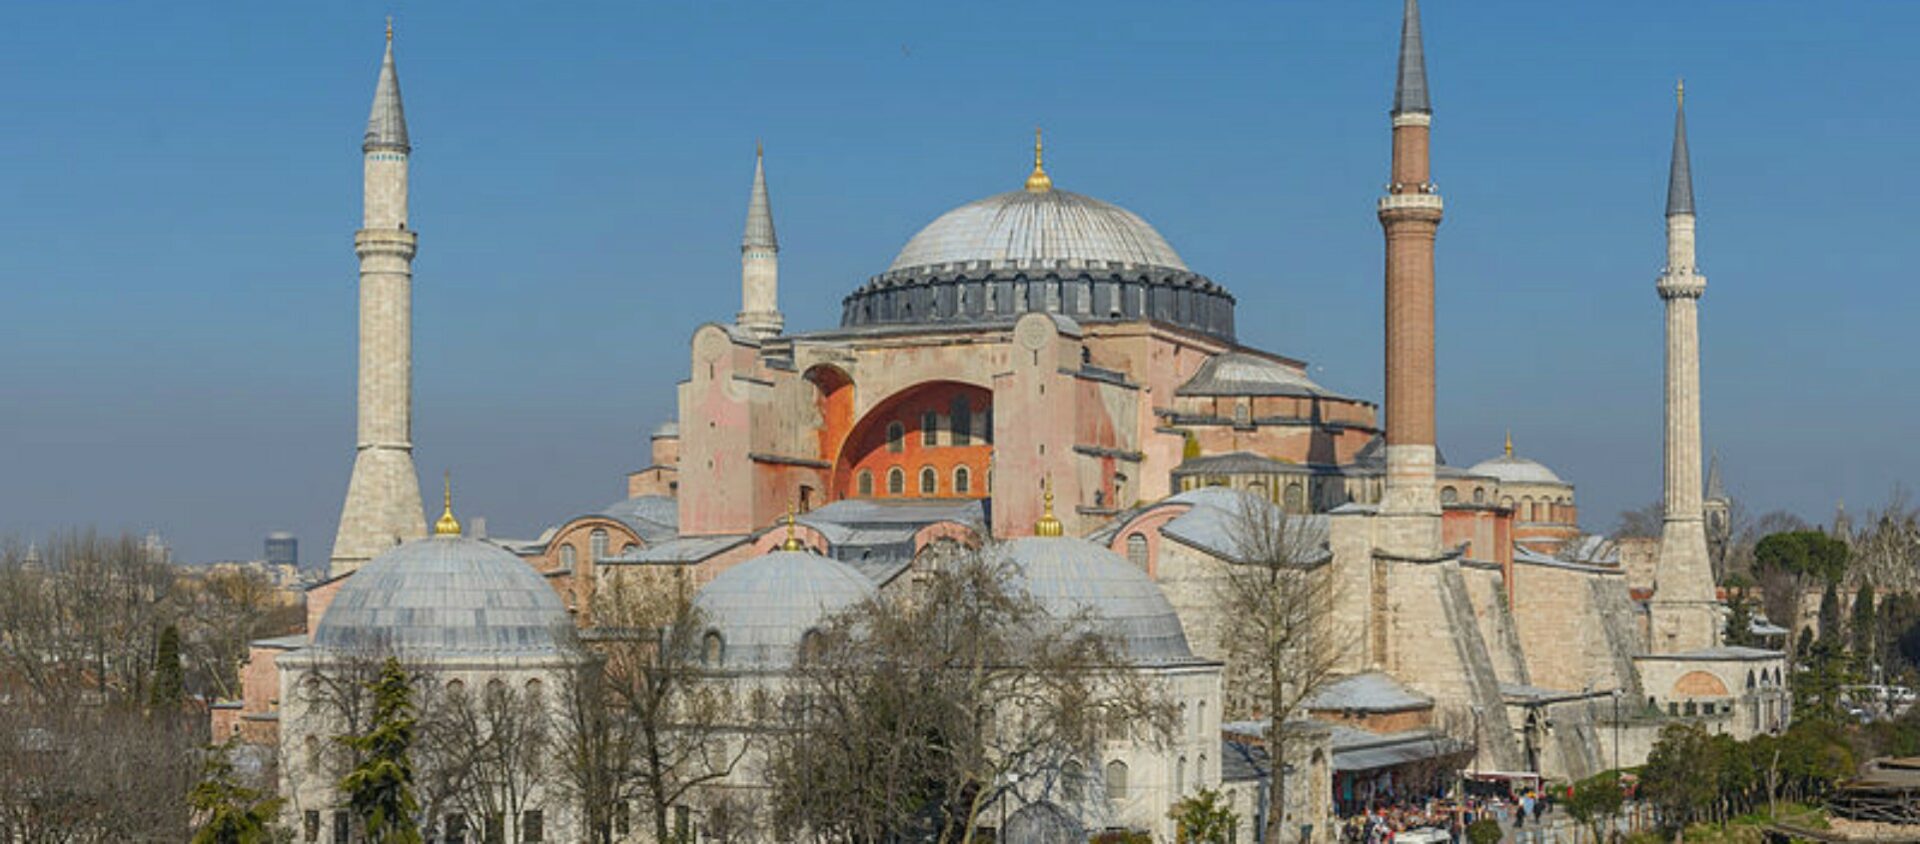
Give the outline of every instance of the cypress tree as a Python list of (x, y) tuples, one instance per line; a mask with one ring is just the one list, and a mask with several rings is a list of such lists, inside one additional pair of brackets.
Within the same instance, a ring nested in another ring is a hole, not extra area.
[(409, 756), (417, 721), (407, 676), (396, 658), (388, 657), (378, 677), (367, 686), (373, 695), (373, 718), (366, 733), (341, 737), (340, 741), (360, 754), (363, 761), (339, 781), (339, 790), (347, 796), (350, 813), (361, 828), (367, 844), (423, 844), (423, 838), (415, 820), (419, 805), (412, 791), (413, 773)]
[(180, 635), (177, 627), (168, 624), (161, 632), (157, 641), (154, 676), (148, 703), (151, 713), (162, 715), (177, 714), (185, 693), (183, 671), (180, 650)]

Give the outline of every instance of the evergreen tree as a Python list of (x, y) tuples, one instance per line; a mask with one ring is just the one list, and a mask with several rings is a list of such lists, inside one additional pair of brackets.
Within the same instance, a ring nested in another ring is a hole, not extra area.
[(148, 703), (151, 711), (156, 714), (165, 715), (177, 714), (184, 695), (184, 677), (180, 649), (180, 635), (177, 627), (168, 624), (161, 632), (157, 641), (154, 675)]
[(372, 719), (366, 734), (343, 736), (338, 740), (359, 754), (363, 761), (339, 781), (339, 790), (347, 796), (350, 813), (361, 828), (367, 844), (424, 844), (415, 819), (419, 806), (412, 790), (413, 773), (409, 755), (417, 723), (408, 677), (397, 659), (389, 656), (377, 678), (368, 685), (373, 697)]
[(1737, 646), (1752, 646), (1757, 644), (1757, 638), (1752, 631), (1753, 613), (1752, 602), (1744, 590), (1735, 590), (1732, 594), (1729, 603), (1729, 613), (1723, 638), (1727, 644)]
[(1837, 650), (1844, 649), (1843, 631), (1841, 625), (1841, 612), (1839, 607), (1836, 583), (1829, 581), (1823, 592), (1818, 612), (1819, 638), (1821, 644)]
[(229, 756), (229, 744), (211, 748), (200, 780), (189, 793), (189, 801), (198, 822), (190, 844), (269, 844), (273, 839), (271, 825), (281, 801), (261, 790), (248, 787), (239, 783)]
[(1863, 667), (1873, 665), (1877, 659), (1875, 651), (1877, 635), (1876, 606), (1874, 590), (1870, 584), (1863, 583), (1857, 592), (1852, 610), (1851, 629), (1852, 647), (1855, 657)]
[(1214, 790), (1204, 789), (1191, 796), (1178, 802), (1169, 810), (1168, 817), (1176, 823), (1176, 840), (1182, 844), (1228, 844), (1238, 824), (1238, 816), (1222, 793)]

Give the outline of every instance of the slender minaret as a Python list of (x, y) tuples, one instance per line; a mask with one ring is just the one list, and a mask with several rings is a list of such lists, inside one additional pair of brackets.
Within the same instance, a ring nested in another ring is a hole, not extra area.
[(1435, 481), (1437, 454), (1435, 434), (1434, 250), (1437, 228), (1442, 218), (1442, 201), (1430, 176), (1429, 137), (1432, 114), (1429, 100), (1417, 0), (1405, 0), (1397, 83), (1391, 118), (1393, 130), (1392, 174), (1386, 196), (1379, 200), (1378, 215), (1385, 232), (1385, 352), (1387, 476), (1381, 512), (1386, 530), (1380, 539), (1383, 550), (1411, 557), (1430, 557), (1440, 553), (1440, 508)]
[(1707, 280), (1697, 272), (1695, 260), (1695, 209), (1684, 113), (1684, 85), (1676, 89), (1677, 106), (1666, 212), (1667, 264), (1656, 286), (1665, 308), (1666, 363), (1665, 367), (1664, 522), (1651, 607), (1653, 636), (1648, 646), (1656, 653), (1677, 653), (1711, 647), (1718, 643), (1720, 628), (1704, 521), (1699, 384), (1698, 304)]
[(393, 55), (392, 26), (388, 20), (386, 49), (363, 145), (364, 183), (364, 219), (354, 241), (360, 264), (357, 454), (330, 561), (333, 576), (351, 572), (380, 552), (400, 542), (425, 536), (426, 524), (411, 448), (411, 263), (416, 251), (416, 235), (407, 226), (409, 142)]
[(757, 143), (755, 173), (741, 250), (742, 258), (742, 309), (736, 318), (736, 325), (761, 339), (774, 336), (782, 332), (784, 321), (777, 304), (778, 280), (778, 247), (764, 171), (763, 149)]

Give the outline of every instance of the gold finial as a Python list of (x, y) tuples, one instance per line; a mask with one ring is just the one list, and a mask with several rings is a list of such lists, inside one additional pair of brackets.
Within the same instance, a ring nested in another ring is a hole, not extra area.
[(1050, 476), (1044, 482), (1044, 513), (1035, 526), (1035, 535), (1042, 537), (1059, 537), (1063, 535), (1063, 525), (1056, 517), (1053, 511), (1053, 497)]
[(1511, 457), (1513, 454), (1513, 443), (1510, 429), (1508, 429), (1506, 433), (1504, 450), (1506, 456)]
[(393, 19), (392, 15), (387, 15), (386, 18), (385, 37), (389, 43), (393, 38)]
[(796, 521), (794, 507), (790, 501), (786, 518), (786, 537), (781, 546), (781, 550), (788, 551), (805, 551), (809, 549), (796, 535), (795, 528)]
[(444, 507), (443, 512), (435, 524), (433, 533), (437, 536), (461, 536), (461, 527), (452, 510), (451, 497), (450, 472), (443, 477), (444, 491)]
[(1052, 181), (1043, 168), (1043, 154), (1042, 131), (1037, 126), (1035, 132), (1034, 157), (1034, 169), (1026, 181), (1025, 188), (1028, 192), (1037, 193), (1043, 193), (1052, 190)]
[(1684, 84), (1684, 77), (1678, 79), (1676, 86), (1676, 103), (1680, 106), (1684, 106), (1685, 89)]

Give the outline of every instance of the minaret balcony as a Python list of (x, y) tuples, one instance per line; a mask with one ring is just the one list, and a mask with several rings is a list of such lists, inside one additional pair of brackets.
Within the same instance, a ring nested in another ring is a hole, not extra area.
[(1378, 209), (1382, 212), (1402, 210), (1425, 210), (1440, 211), (1443, 207), (1442, 198), (1436, 193), (1398, 193), (1380, 197)]

